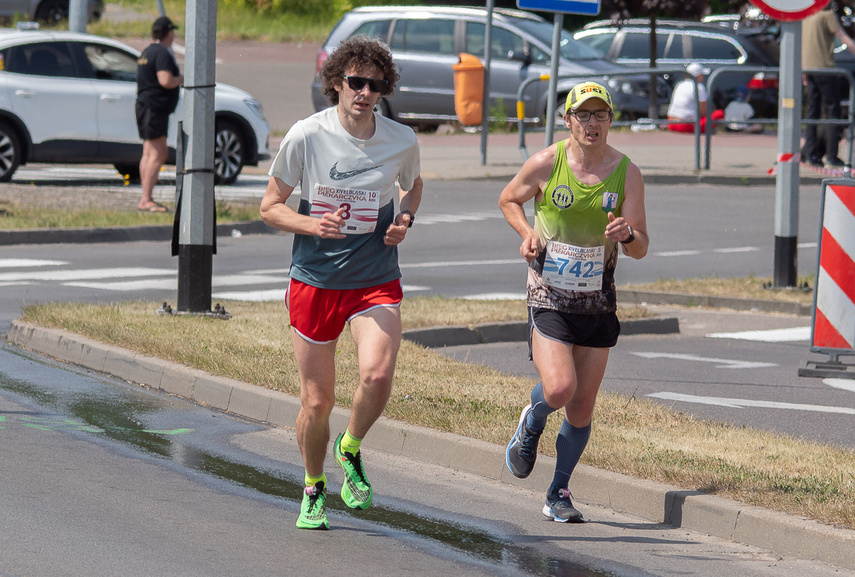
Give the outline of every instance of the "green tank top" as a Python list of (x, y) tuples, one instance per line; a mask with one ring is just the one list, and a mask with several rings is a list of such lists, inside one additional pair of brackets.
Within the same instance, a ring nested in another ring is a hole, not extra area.
[(531, 264), (528, 282), (528, 306), (554, 309), (566, 312), (582, 314), (594, 314), (612, 312), (616, 309), (614, 276), (618, 255), (617, 243), (605, 238), (609, 211), (619, 216), (624, 197), (626, 173), (630, 160), (625, 155), (616, 168), (605, 180), (593, 185), (583, 184), (575, 177), (567, 163), (565, 141), (557, 143), (555, 162), (549, 179), (545, 185), (541, 202), (535, 202), (535, 230), (545, 247), (551, 240), (579, 247), (604, 247), (603, 257), (602, 288), (594, 291), (568, 290), (545, 284), (542, 277), (545, 251)]

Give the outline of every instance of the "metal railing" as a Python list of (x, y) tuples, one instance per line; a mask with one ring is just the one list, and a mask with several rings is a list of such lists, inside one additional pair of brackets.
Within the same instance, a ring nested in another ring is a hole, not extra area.
[[(855, 78), (848, 70), (840, 68), (829, 68), (827, 69), (808, 69), (802, 70), (803, 74), (814, 75), (831, 75), (845, 77), (849, 83), (848, 110), (846, 119), (808, 119), (802, 118), (801, 125), (839, 125), (848, 127), (848, 148), (846, 165), (851, 166), (853, 155), (853, 135), (855, 135), (855, 124), (852, 119), (855, 112)], [(708, 82), (708, 93), (711, 95), (718, 79), (722, 76), (748, 72), (752, 73), (765, 72), (778, 73), (780, 68), (774, 67), (726, 66), (718, 68), (711, 72)], [(710, 170), (711, 143), (712, 131), (707, 130), (705, 136), (705, 155), (704, 170)], [(778, 119), (757, 119), (751, 118), (751, 124), (772, 124), (777, 125)], [(711, 126), (711, 120), (712, 106), (707, 106), (706, 119), (707, 126)]]
[[(853, 157), (853, 142), (855, 138), (855, 78), (848, 70), (840, 68), (829, 69), (807, 69), (802, 72), (808, 74), (842, 76), (849, 81), (849, 89), (847, 119), (802, 119), (801, 125), (839, 125), (848, 127), (848, 142), (847, 165), (851, 165)], [(525, 141), (526, 125), (525, 108), (524, 94), (526, 89), (535, 82), (548, 81), (551, 77), (546, 74), (538, 77), (531, 77), (522, 82), (517, 93), (517, 117), (519, 137), (519, 149), (524, 162), (529, 157)], [(711, 72), (707, 85), (707, 94), (712, 95), (717, 82), (722, 76), (735, 74), (756, 73), (760, 72), (778, 74), (779, 67), (724, 66)], [(696, 112), (694, 124), (694, 147), (695, 171), (701, 171), (701, 128), (701, 118), (698, 100), (698, 84), (695, 78), (688, 77), (694, 82)], [(686, 75), (685, 68), (668, 69), (662, 68), (646, 68), (598, 76), (607, 82), (608, 78), (650, 74), (663, 75), (667, 74)], [(704, 152), (704, 170), (710, 170), (712, 129), (705, 131)], [(777, 125), (778, 119), (752, 118), (751, 124)], [(591, 73), (581, 75), (560, 75), (557, 80), (574, 79), (592, 79)], [(615, 121), (612, 126), (643, 126), (646, 124), (635, 121)], [(666, 125), (687, 122), (681, 121), (672, 121), (666, 118), (654, 120), (656, 125)], [(712, 106), (707, 106), (705, 123), (712, 128)], [(547, 111), (545, 122), (551, 122), (553, 112)]]
[[(595, 76), (607, 82), (609, 78), (631, 76), (654, 75), (685, 75), (685, 68), (656, 68), (633, 69), (628, 71), (603, 75), (582, 74), (572, 75), (560, 75), (557, 80), (570, 80), (574, 79), (581, 80), (590, 79)], [(528, 158), (528, 154), (525, 139), (525, 107), (524, 94), (527, 87), (536, 82), (550, 81), (550, 75), (545, 74), (538, 77), (531, 77), (522, 82), (517, 93), (517, 114), (520, 139), (519, 149), (524, 161)], [(700, 171), (700, 113), (699, 108), (696, 104), (695, 137), (695, 169)], [(639, 125), (637, 121), (613, 121), (612, 126), (628, 126)], [(678, 123), (683, 121), (670, 121), (665, 118), (655, 120), (656, 124)], [(551, 122), (554, 111), (547, 111), (545, 122)], [(695, 84), (695, 100), (697, 104), (697, 81), (693, 78), (692, 80)], [(655, 89), (657, 83), (652, 83), (649, 88)]]

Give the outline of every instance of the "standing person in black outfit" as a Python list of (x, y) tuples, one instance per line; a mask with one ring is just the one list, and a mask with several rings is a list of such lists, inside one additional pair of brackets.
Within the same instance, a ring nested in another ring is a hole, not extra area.
[(166, 17), (160, 17), (153, 24), (151, 33), (153, 41), (142, 53), (138, 61), (136, 115), (139, 134), (143, 141), (143, 153), (140, 162), (140, 175), (142, 187), (142, 197), (138, 206), (139, 210), (151, 212), (167, 212), (167, 208), (154, 201), (152, 194), (161, 168), (166, 161), (168, 151), (166, 142), (169, 116), (177, 106), (179, 98), (179, 89), (184, 80), (172, 53), (169, 49), (174, 39), (174, 30), (178, 28)]
[[(845, 46), (848, 51), (855, 54), (855, 43), (843, 29), (839, 19), (833, 10), (836, 2), (830, 2), (825, 8), (805, 19), (802, 24), (802, 69), (834, 68), (835, 64), (833, 51), (835, 37)], [(840, 76), (830, 75), (806, 74), (807, 119), (820, 119), (824, 110), (828, 119), (839, 120), (842, 115), (841, 104), (842, 96)], [(838, 157), (841, 125), (826, 125), (824, 140), (817, 137), (817, 125), (808, 125), (805, 130), (805, 140), (801, 153), (802, 160), (813, 167), (842, 168), (846, 163)]]

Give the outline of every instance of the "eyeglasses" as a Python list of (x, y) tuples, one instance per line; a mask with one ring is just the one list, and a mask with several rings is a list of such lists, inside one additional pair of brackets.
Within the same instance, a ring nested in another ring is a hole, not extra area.
[(349, 88), (355, 91), (361, 91), (367, 84), (371, 92), (380, 93), (383, 91), (388, 84), (388, 81), (384, 79), (375, 79), (357, 76), (353, 76), (343, 75), (342, 77), (347, 81)]
[(605, 110), (598, 110), (593, 112), (581, 110), (579, 111), (569, 113), (576, 117), (578, 121), (583, 123), (589, 121), (593, 115), (597, 121), (604, 122), (610, 120), (612, 115), (611, 111)]

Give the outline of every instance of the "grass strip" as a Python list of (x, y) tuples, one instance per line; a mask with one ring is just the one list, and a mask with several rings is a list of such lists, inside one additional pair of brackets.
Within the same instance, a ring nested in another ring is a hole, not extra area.
[(661, 279), (652, 283), (621, 284), (620, 289), (639, 291), (687, 294), (720, 297), (754, 299), (811, 304), (814, 296), (812, 288), (815, 284), (815, 275), (799, 276), (797, 282), (797, 287), (789, 288), (772, 288), (772, 279), (752, 275), (742, 278), (722, 278), (710, 276), (697, 278), (679, 279)]
[[(14, 202), (0, 202), (0, 230), (88, 228), (143, 226), (150, 225), (169, 225), (173, 223), (174, 216), (172, 203), (164, 203), (171, 211), (167, 213), (153, 213), (134, 209), (128, 210), (117, 210), (105, 209), (94, 206), (70, 209), (54, 209)], [(221, 201), (217, 203), (217, 222), (222, 223), (260, 220), (258, 203), (249, 204), (229, 203)]]

